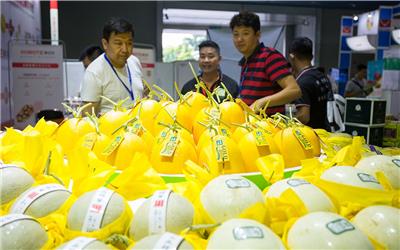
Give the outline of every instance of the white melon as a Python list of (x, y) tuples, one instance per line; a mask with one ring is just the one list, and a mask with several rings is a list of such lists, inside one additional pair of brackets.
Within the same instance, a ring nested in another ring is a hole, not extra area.
[(376, 205), (365, 208), (358, 213), (352, 220), (353, 224), (354, 224), (369, 237), (383, 246), (387, 249), (400, 249), (400, 209), (394, 207), (381, 205)]
[(374, 176), (367, 173), (357, 168), (349, 166), (336, 166), (328, 169), (323, 172), (320, 178), (329, 181), (341, 184), (363, 188), (379, 190), (383, 190), (383, 188), (376, 178)]
[(108, 246), (104, 243), (94, 238), (84, 237), (78, 237), (76, 238), (71, 240), (61, 245), (56, 249), (59, 250), (99, 250), (101, 249), (106, 250), (110, 249), (111, 250), (112, 248)]
[[(89, 207), (95, 194), (95, 193), (100, 189), (88, 192), (79, 197), (71, 207), (68, 213), (67, 220), (67, 228), (73, 230), (77, 231), (81, 231), (85, 221), (86, 214), (88, 213)], [(121, 216), (124, 211), (125, 207), (124, 198), (119, 194), (114, 192), (111, 197), (106, 207), (105, 211), (101, 220), (101, 224), (100, 229), (108, 225), (113, 222)]]
[(0, 217), (0, 249), (8, 250), (27, 249), (32, 250), (36, 249), (40, 249), (47, 243), (48, 237), (45, 229), (41, 225), (41, 224), (32, 217), (26, 215), (18, 214), (8, 214), (8, 215)]
[(205, 186), (201, 192), (200, 197), (201, 204), (210, 216), (215, 222), (222, 222), (239, 216), (244, 210), (257, 203), (261, 203), (264, 204), (264, 199), (261, 191), (256, 185), (247, 179), (239, 175), (222, 175), (213, 179)]
[[(57, 184), (43, 184), (45, 185), (36, 186), (29, 189), (20, 195), (14, 202), (10, 209), (10, 213), (21, 213), (29, 215), (33, 217), (38, 218), (43, 217), (59, 209), (70, 196), (71, 194), (66, 188), (61, 185)], [(40, 190), (47, 190), (51, 191), (40, 196)]]
[[(172, 192), (169, 196), (167, 201), (166, 208), (165, 227), (165, 231), (178, 234), (183, 230), (191, 226), (193, 222), (194, 213), (194, 209), (192, 204), (187, 199), (180, 195)], [(140, 206), (136, 212), (131, 224), (129, 232), (129, 236), (136, 241), (137, 241), (151, 234), (149, 230), (150, 216), (151, 197)]]
[(363, 250), (374, 249), (372, 244), (366, 235), (345, 218), (337, 214), (326, 212), (313, 212), (299, 218), (288, 231), (287, 240), (287, 245), (289, 249), (365, 249)]
[[(129, 247), (128, 249), (166, 249), (187, 250), (193, 250), (194, 248), (190, 243), (185, 240), (180, 236), (172, 233), (167, 233), (148, 236), (142, 239), (135, 244), (134, 243), (133, 247)], [(178, 246), (177, 247), (173, 247), (170, 245), (167, 247), (164, 245), (172, 242), (177, 242)], [(173, 239), (175, 240), (171, 240), (171, 238)]]
[(1, 205), (5, 204), (18, 197), (22, 193), (33, 185), (34, 181), (33, 177), (24, 169), (13, 165), (0, 165), (0, 203)]
[(333, 203), (327, 195), (321, 190), (316, 186), (303, 179), (295, 178), (287, 178), (279, 181), (273, 184), (269, 188), (266, 194), (266, 198), (279, 198), (283, 192), (289, 189), (293, 190), (296, 194), (303, 202), (308, 212), (324, 211), (331, 212), (336, 212), (336, 209)]
[(400, 159), (397, 159), (394, 157), (382, 155), (375, 155), (367, 157), (360, 160), (355, 166), (357, 168), (365, 172), (375, 176), (376, 172), (382, 171), (386, 177), (389, 181), (393, 188), (398, 189), (400, 188)]
[(262, 224), (256, 221), (247, 219), (232, 219), (225, 222), (215, 230), (211, 236), (208, 241), (207, 249), (269, 249), (285, 249), (284, 245), (280, 238), (269, 228)]

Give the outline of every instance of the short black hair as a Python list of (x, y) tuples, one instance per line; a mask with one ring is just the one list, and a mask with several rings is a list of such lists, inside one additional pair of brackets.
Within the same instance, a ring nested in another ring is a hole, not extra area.
[(305, 37), (298, 37), (293, 40), (289, 49), (289, 53), (293, 54), (298, 58), (301, 60), (312, 60), (313, 58), (313, 51), (312, 53), (313, 48), (313, 44), (311, 40), (309, 38)]
[(113, 32), (116, 34), (125, 33), (131, 32), (133, 38), (134, 36), (134, 31), (133, 26), (130, 22), (123, 18), (115, 17), (113, 17), (104, 24), (102, 38), (106, 39), (108, 41), (110, 37)]
[(89, 60), (92, 61), (95, 59), (104, 52), (102, 48), (99, 46), (95, 45), (91, 45), (87, 47), (81, 52), (79, 59), (79, 61), (83, 61), (85, 57), (88, 57)]
[(220, 49), (219, 45), (215, 42), (211, 40), (206, 40), (202, 42), (201, 42), (198, 47), (199, 48), (199, 52), (202, 48), (207, 47), (209, 47), (214, 48), (217, 52), (218, 55), (220, 55)]
[(368, 67), (364, 64), (358, 64), (357, 67), (357, 72), (361, 71), (362, 70), (366, 70), (367, 68)]
[(246, 11), (241, 11), (240, 13), (233, 16), (230, 22), (230, 27), (232, 31), (236, 26), (244, 26), (254, 28), (252, 29), (256, 32), (260, 31), (260, 19), (258, 15), (252, 12)]

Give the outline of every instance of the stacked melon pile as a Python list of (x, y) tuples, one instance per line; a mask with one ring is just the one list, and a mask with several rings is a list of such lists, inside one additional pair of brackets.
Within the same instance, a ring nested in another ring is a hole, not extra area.
[[(315, 131), (293, 119), (279, 115), (272, 117), (253, 114), (243, 103), (227, 98), (220, 105), (198, 93), (191, 92), (174, 102), (161, 93), (161, 100), (143, 99), (131, 109), (123, 111), (117, 103), (115, 109), (98, 118), (94, 117), (81, 118), (79, 114), (59, 125), (41, 120), (35, 127), (28, 127), (21, 131), (10, 128), (0, 136), (1, 148), (1, 215), (0, 219), (1, 249), (35, 248), (83, 249), (116, 248), (148, 249), (155, 248), (202, 249), (313, 248), (399, 248), (398, 241), (400, 235), (399, 218), (400, 159), (392, 156), (371, 154), (358, 139), (338, 136), (319, 130)], [(268, 178), (271, 185), (263, 191), (240, 173), (259, 171), (260, 162), (264, 162), (265, 172), (279, 170), (275, 162), (264, 160), (270, 156), (281, 159), (286, 168), (303, 165), (302, 169), (290, 178)], [(188, 182), (164, 184), (159, 174), (173, 174), (184, 173)], [(128, 204), (131, 197), (147, 199), (138, 209), (133, 212)], [(192, 166), (197, 172), (190, 172), (188, 166)], [(317, 160), (322, 147), (323, 157)]]

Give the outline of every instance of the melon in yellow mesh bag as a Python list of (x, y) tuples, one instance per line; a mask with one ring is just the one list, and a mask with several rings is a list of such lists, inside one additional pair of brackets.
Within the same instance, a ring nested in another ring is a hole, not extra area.
[(123, 197), (109, 189), (103, 187), (84, 194), (78, 198), (69, 210), (67, 218), (66, 239), (71, 239), (80, 236), (92, 237), (103, 240), (113, 235), (122, 235), (125, 233), (130, 221), (132, 217), (132, 212), (129, 206)]
[(0, 229), (1, 245), (2, 249), (41, 249), (46, 247), (50, 247), (47, 243), (49, 238), (44, 227), (35, 219), (33, 217), (21, 214), (8, 214), (10, 215), (0, 216)]
[(134, 244), (130, 245), (128, 249), (166, 249), (187, 250), (191, 250), (195, 249), (192, 245), (192, 244), (185, 240), (183, 237), (173, 233), (167, 232), (166, 232), (162, 234), (151, 235), (144, 238)]
[(255, 216), (259, 218), (260, 221), (264, 221), (265, 215), (264, 199), (262, 193), (255, 184), (241, 176), (232, 174), (234, 175), (222, 175), (215, 178), (208, 183), (202, 190), (200, 194), (200, 205), (204, 211), (208, 216), (209, 223), (222, 222), (232, 218), (238, 217), (248, 212), (249, 217), (253, 211), (248, 211), (253, 207), (257, 206), (258, 210)]
[(208, 241), (207, 249), (276, 249), (286, 249), (280, 238), (268, 227), (256, 221), (247, 219), (231, 219), (221, 224), (214, 232), (213, 232)]
[(194, 211), (193, 205), (184, 197), (169, 190), (158, 190), (139, 207), (131, 224), (129, 231), (129, 236), (136, 241), (137, 241), (149, 235), (158, 234), (166, 232), (176, 233), (178, 234), (183, 230), (193, 225)]
[(267, 220), (271, 227), (277, 234), (281, 235), (286, 224), (289, 220), (311, 212), (319, 211), (336, 212), (337, 210), (335, 205), (327, 195), (317, 187), (304, 179), (298, 178), (290, 178), (281, 180), (273, 184), (265, 190), (266, 206), (269, 212), (269, 217)]
[(400, 224), (398, 219), (400, 218), (400, 209), (389, 206), (376, 205), (365, 208), (356, 214), (356, 216), (352, 218), (352, 223), (356, 226), (369, 237), (376, 247), (378, 249), (400, 249), (399, 233), (400, 235)]
[(377, 177), (376, 175), (378, 172), (382, 172), (388, 180), (390, 185), (395, 189), (400, 189), (400, 159), (397, 159), (394, 157), (382, 155), (374, 155), (372, 156), (364, 157), (354, 166), (359, 169)]
[(314, 212), (303, 216), (296, 220), (289, 228), (283, 239), (289, 249), (371, 249), (375, 249), (366, 235), (345, 218), (337, 214), (329, 212)]
[(324, 171), (319, 178), (312, 179), (312, 183), (321, 189), (340, 205), (340, 214), (346, 217), (351, 218), (356, 213), (365, 207), (378, 204), (387, 205), (391, 205), (397, 207), (400, 205), (399, 195), (399, 191), (395, 190), (386, 190), (377, 179), (373, 176), (360, 170), (350, 166), (335, 166)]
[(1, 206), (5, 205), (16, 198), (22, 193), (33, 185), (34, 181), (33, 177), (24, 169), (14, 165), (2, 164), (0, 166), (0, 202)]

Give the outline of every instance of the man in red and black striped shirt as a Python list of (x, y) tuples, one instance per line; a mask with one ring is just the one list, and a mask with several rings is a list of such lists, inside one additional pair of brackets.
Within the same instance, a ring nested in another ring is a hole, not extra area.
[(240, 61), (241, 68), (240, 89), (240, 98), (256, 112), (257, 112), (269, 102), (267, 113), (270, 115), (279, 112), (284, 113), (284, 105), (290, 103), (301, 96), (301, 90), (292, 75), (287, 61), (282, 54), (273, 48), (265, 47), (263, 43), (260, 43), (260, 21), (258, 15), (245, 11), (233, 16), (230, 22), (230, 27), (233, 33), (233, 41), (235, 46), (244, 57)]

